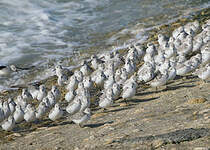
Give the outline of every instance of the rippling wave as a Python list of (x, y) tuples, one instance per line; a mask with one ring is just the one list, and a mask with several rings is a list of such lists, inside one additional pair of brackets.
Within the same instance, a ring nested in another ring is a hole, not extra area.
[[(141, 29), (134, 29), (132, 25), (135, 24), (139, 24), (143, 28), (147, 28), (170, 21), (181, 16), (198, 9), (209, 7), (210, 3), (208, 0), (163, 0), (159, 1), (149, 0), (99, 0), (21, 0), (1, 0), (0, 5), (0, 64), (8, 65), (9, 64), (42, 66), (47, 64), (51, 58), (58, 60), (65, 57), (69, 57), (72, 53), (74, 49), (82, 51), (83, 50), (95, 46), (104, 47), (108, 45), (115, 45), (119, 40), (122, 35), (126, 35), (128, 31), (133, 33), (135, 38), (141, 38)], [(113, 36), (106, 36), (111, 34)]]

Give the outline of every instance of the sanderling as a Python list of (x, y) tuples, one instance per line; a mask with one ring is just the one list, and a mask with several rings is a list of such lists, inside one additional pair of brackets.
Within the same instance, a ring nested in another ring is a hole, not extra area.
[(76, 94), (75, 91), (71, 90), (69, 90), (65, 95), (65, 99), (68, 103), (72, 102)]
[(160, 73), (151, 81), (150, 80), (150, 85), (151, 87), (155, 87), (157, 91), (157, 87), (162, 86), (166, 84), (168, 80), (167, 81), (168, 77), (168, 72), (166, 69), (164, 72)]
[(36, 116), (34, 107), (30, 104), (28, 104), (24, 113), (25, 113), (24, 116), (24, 120), (27, 122), (32, 122), (36, 120)]
[(38, 94), (37, 95), (37, 100), (42, 101), (44, 97), (48, 96), (47, 95), (47, 93), (45, 85), (40, 85)]
[(49, 119), (53, 121), (54, 121), (61, 118), (63, 115), (63, 110), (60, 108), (59, 103), (56, 103), (54, 107), (50, 112), (49, 115)]
[(7, 120), (1, 125), (3, 130), (7, 131), (11, 131), (15, 126), (15, 122), (13, 116), (9, 116), (8, 120)]
[(76, 77), (77, 76), (72, 75), (74, 76), (71, 76), (69, 81), (68, 82), (67, 86), (66, 87), (67, 90), (75, 90), (77, 87), (79, 82), (78, 81)]
[(136, 88), (134, 83), (131, 83), (131, 85), (126, 87), (127, 88), (124, 88), (122, 93), (122, 97), (125, 101), (126, 102), (128, 101), (126, 100), (134, 96), (135, 96), (136, 92)]
[(21, 107), (20, 105), (16, 105), (15, 110), (15, 112), (13, 114), (14, 119), (16, 123), (19, 123), (23, 121), (24, 119), (24, 112)]
[(99, 103), (99, 107), (104, 108), (111, 106), (113, 103), (113, 93), (112, 89), (109, 89), (106, 91), (111, 90), (111, 94), (106, 94), (105, 97), (100, 97)]
[(10, 116), (11, 112), (8, 102), (9, 101), (4, 101), (3, 106), (4, 117), (7, 118)]
[(73, 115), (78, 112), (79, 112), (79, 111), (81, 107), (81, 101), (77, 96), (73, 101), (71, 104), (70, 102), (66, 108), (66, 111), (71, 115)]
[(12, 115), (14, 113), (16, 104), (12, 98), (9, 98), (8, 101), (9, 107)]
[(51, 107), (53, 107), (56, 103), (57, 101), (53, 93), (51, 92), (53, 91), (49, 91), (47, 95), (47, 97), (49, 101)]
[(82, 112), (77, 113), (72, 117), (72, 121), (77, 124), (81, 127), (85, 126), (83, 124), (88, 121), (91, 117), (91, 112), (89, 108), (87, 108)]
[(91, 89), (93, 85), (93, 83), (90, 76), (85, 76), (83, 81), (84, 87), (84, 88), (89, 89)]
[(36, 117), (37, 119), (41, 119), (46, 113), (48, 109), (45, 104), (44, 102), (40, 102), (40, 103), (36, 110)]
[(17, 72), (17, 69), (15, 65), (11, 65), (9, 66), (0, 66), (0, 76), (7, 76), (11, 75), (12, 72)]
[(198, 76), (199, 78), (203, 80), (203, 82), (206, 82), (207, 79), (210, 78), (210, 64), (206, 64), (204, 67), (197, 70), (196, 70), (194, 74)]
[(51, 91), (53, 94), (57, 102), (60, 98), (61, 94), (57, 86), (53, 85)]

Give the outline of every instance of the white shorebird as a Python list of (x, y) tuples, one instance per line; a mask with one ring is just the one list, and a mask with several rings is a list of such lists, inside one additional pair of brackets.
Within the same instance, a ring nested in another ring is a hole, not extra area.
[(75, 114), (72, 118), (72, 120), (74, 123), (79, 125), (80, 127), (84, 127), (84, 123), (88, 121), (91, 117), (91, 110), (88, 108), (87, 108), (83, 111), (85, 112), (80, 112)]
[(99, 103), (99, 107), (104, 108), (106, 108), (112, 105), (113, 103), (113, 93), (112, 89), (108, 89), (106, 93), (105, 98), (104, 96), (100, 97)]
[(103, 71), (99, 71), (101, 72), (98, 72), (96, 77), (94, 81), (98, 87), (103, 87), (104, 86), (104, 82), (106, 78), (106, 77)]
[(66, 111), (71, 115), (73, 115), (78, 112), (79, 112), (79, 111), (81, 107), (81, 100), (79, 98), (75, 98), (73, 102), (68, 104), (67, 108), (66, 106)]
[(176, 68), (174, 67), (170, 67), (168, 70), (168, 79), (166, 80), (171, 80), (175, 79), (176, 75)]
[(99, 65), (100, 64), (104, 62), (95, 55), (92, 55), (91, 58), (91, 67), (95, 70), (97, 70)]
[(191, 51), (196, 52), (200, 51), (200, 50), (203, 45), (203, 38), (199, 36), (197, 38), (193, 40), (193, 50)]
[(3, 105), (4, 117), (7, 118), (10, 116), (11, 112), (9, 105), (7, 101), (4, 101)]
[(110, 61), (111, 61), (113, 57), (113, 53), (112, 52), (108, 52), (104, 54), (104, 60), (105, 62)]
[(89, 89), (91, 89), (93, 85), (93, 83), (90, 76), (85, 76), (83, 80), (84, 88)]
[(111, 75), (113, 75), (115, 70), (114, 69), (114, 65), (113, 61), (108, 61), (107, 64), (107, 66), (105, 70), (104, 71), (105, 76), (108, 77)]
[(28, 104), (24, 113), (25, 113), (24, 116), (24, 120), (27, 122), (32, 122), (36, 120), (36, 116), (34, 107), (30, 104)]
[(16, 66), (12, 65), (8, 66), (0, 66), (0, 76), (10, 76), (12, 72), (17, 72), (17, 70)]
[(46, 113), (48, 109), (45, 104), (44, 102), (40, 102), (40, 103), (36, 110), (36, 117), (37, 119), (41, 119)]
[(123, 85), (126, 80), (128, 79), (128, 75), (126, 69), (125, 68), (121, 68), (121, 73), (120, 78), (117, 83), (120, 85)]
[(75, 91), (76, 95), (81, 95), (81, 94), (84, 90), (84, 86), (83, 82), (80, 82), (78, 85), (78, 87)]
[(125, 63), (124, 68), (125, 68), (128, 75), (128, 76), (132, 75), (135, 71), (135, 68), (132, 64), (131, 60), (129, 58), (128, 61)]
[(156, 66), (157, 69), (158, 67), (159, 66), (165, 62), (165, 58), (164, 53), (162, 50), (159, 50), (158, 53), (158, 55), (155, 55), (154, 58)]
[(167, 46), (168, 42), (166, 39), (166, 37), (162, 34), (158, 34), (158, 42), (160, 46), (161, 49), (163, 49)]
[(121, 66), (124, 62), (123, 58), (121, 57), (118, 51), (115, 51), (113, 54), (114, 56), (113, 60), (114, 64), (114, 68), (115, 70)]
[(56, 87), (58, 86), (53, 85), (51, 91), (52, 92), (54, 96), (56, 101), (58, 101), (60, 98), (61, 94), (58, 88)]
[(125, 81), (123, 86), (123, 90), (128, 87), (130, 87), (133, 83), (136, 89), (137, 87), (137, 82), (136, 84), (137, 79), (136, 72), (135, 74), (131, 76), (128, 80)]
[(20, 105), (16, 105), (15, 110), (15, 112), (13, 114), (14, 119), (16, 123), (19, 123), (23, 121), (24, 119), (24, 112), (21, 107)]
[(145, 65), (141, 68), (139, 69), (137, 73), (138, 77), (138, 79), (137, 77), (138, 81), (142, 81), (147, 82), (153, 79), (155, 75), (154, 70), (155, 72), (155, 70), (151, 64), (149, 63), (145, 63)]
[(76, 70), (74, 73), (75, 76), (78, 82), (82, 82), (83, 80), (84, 75), (83, 74), (80, 70)]
[(162, 86), (166, 84), (168, 80), (167, 81), (168, 77), (168, 71), (166, 70), (160, 73), (151, 81), (149, 82), (151, 83), (149, 83), (151, 87), (155, 87), (157, 91), (157, 87)]
[(78, 81), (76, 77), (77, 76), (72, 75), (70, 78), (70, 80), (69, 80), (67, 85), (66, 88), (68, 90), (75, 90), (77, 87), (79, 82)]
[(115, 78), (113, 73), (112, 75), (110, 75), (106, 81), (104, 83), (104, 88), (107, 89), (112, 87), (115, 82)]
[(121, 92), (120, 85), (116, 83), (114, 83), (112, 87), (113, 93), (113, 100), (117, 100), (120, 96)]
[(143, 62), (149, 62), (154, 61), (154, 56), (152, 54), (148, 53), (147, 52), (144, 56), (143, 60), (145, 61)]
[(203, 82), (206, 82), (207, 79), (210, 78), (210, 63), (208, 64), (206, 64), (205, 67), (201, 68), (197, 70), (196, 70), (194, 74), (198, 76), (199, 78), (203, 80)]
[(51, 108), (52, 107), (49, 101), (48, 97), (44, 97), (46, 98), (43, 98), (42, 102), (44, 102), (47, 108)]
[(22, 92), (22, 98), (26, 100), (28, 102), (30, 102), (33, 98), (29, 91), (27, 89), (23, 89)]
[(68, 79), (68, 77), (64, 74), (60, 75), (62, 76), (58, 76), (57, 83), (59, 86), (63, 86), (67, 83)]
[(154, 56), (157, 51), (156, 52), (156, 48), (154, 44), (150, 43), (148, 43), (147, 46), (146, 53), (152, 55), (150, 56)]
[(11, 131), (15, 126), (15, 122), (13, 116), (9, 116), (8, 120), (7, 120), (1, 125), (3, 130), (7, 131)]
[(131, 85), (126, 87), (127, 88), (124, 88), (122, 93), (122, 97), (125, 101), (127, 104), (127, 99), (132, 98), (134, 95), (135, 97), (136, 91), (136, 87), (134, 83), (131, 83)]
[(67, 68), (63, 68), (61, 65), (57, 65), (55, 68), (56, 75), (58, 76), (58, 77), (63, 75), (68, 76), (72, 75), (73, 74), (72, 71)]
[(72, 102), (76, 94), (75, 91), (71, 90), (69, 91), (65, 94), (65, 99), (68, 103)]
[(175, 29), (172, 33), (173, 38), (176, 39), (179, 35), (180, 33), (184, 32), (184, 27), (182, 26), (178, 27), (180, 28)]
[(61, 118), (63, 115), (63, 111), (60, 107), (58, 103), (56, 103), (54, 107), (50, 112), (49, 115), (49, 119), (53, 121), (54, 121)]
[(89, 75), (93, 72), (92, 68), (88, 65), (86, 61), (85, 60), (82, 64), (81, 68), (80, 66), (80, 71), (82, 72), (84, 76), (88, 76)]
[(180, 64), (176, 66), (176, 71), (177, 75), (183, 76), (191, 71), (191, 67), (187, 64)]
[(18, 97), (17, 95), (17, 98), (16, 103), (21, 106), (22, 109), (25, 110), (27, 105), (27, 101), (25, 99), (24, 100), (20, 94)]
[(164, 57), (167, 59), (170, 59), (171, 57), (176, 55), (177, 53), (177, 51), (174, 45), (174, 43), (170, 43), (169, 46), (169, 48), (168, 46), (164, 53)]
[[(86, 94), (84, 94), (80, 96), (81, 98), (80, 97), (81, 101), (81, 106), (80, 111), (84, 111), (86, 108), (90, 107), (90, 96)], [(86, 92), (85, 91), (85, 93), (86, 93)]]
[(49, 101), (51, 107), (53, 107), (56, 103), (57, 101), (53, 93), (51, 92), (53, 91), (49, 91), (47, 95), (47, 97)]
[(12, 115), (14, 113), (16, 104), (12, 98), (9, 98), (8, 101), (9, 107)]
[(180, 49), (178, 49), (177, 53), (180, 55), (184, 55), (182, 54), (186, 55), (190, 53), (191, 51), (192, 53), (193, 47), (193, 43), (192, 36), (188, 35), (182, 44)]
[(122, 68), (120, 68), (116, 70), (115, 77), (116, 82), (120, 81), (122, 72), (121, 69)]
[(47, 95), (47, 93), (45, 85), (40, 85), (38, 94), (37, 95), (37, 100), (42, 101), (44, 97), (48, 96)]
[(29, 91), (33, 99), (37, 99), (37, 96), (39, 92), (39, 86), (35, 85), (30, 85), (29, 87)]
[[(3, 108), (0, 108), (0, 123), (5, 119), (4, 114)], [(3, 106), (2, 105), (2, 107), (3, 107)]]
[(202, 59), (202, 64), (204, 65), (210, 62), (210, 49), (207, 45), (205, 48), (201, 49)]
[(63, 69), (61, 65), (57, 65), (55, 68), (56, 75), (59, 76), (63, 75)]
[(144, 52), (142, 45), (138, 43), (136, 43), (133, 45), (136, 50), (137, 50), (139, 62), (141, 59), (142, 58), (143, 58), (145, 54), (145, 50)]
[(130, 49), (125, 57), (125, 61), (126, 63), (128, 59), (129, 61), (129, 59), (133, 62), (138, 63), (139, 62), (138, 57), (138, 53), (136, 49), (135, 48), (131, 48), (133, 49)]

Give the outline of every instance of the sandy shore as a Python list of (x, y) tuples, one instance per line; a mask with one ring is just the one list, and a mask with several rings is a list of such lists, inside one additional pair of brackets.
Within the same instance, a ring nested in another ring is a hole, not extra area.
[[(145, 86), (139, 88), (136, 96), (129, 100), (127, 105), (120, 99), (116, 101), (114, 105), (104, 112), (100, 109), (96, 108), (92, 108), (93, 114), (91, 120), (86, 124), (84, 128), (79, 127), (66, 118), (65, 118), (52, 123), (48, 118), (36, 124), (21, 123), (13, 132), (0, 131), (0, 149), (76, 149), (130, 149), (200, 149), (205, 150), (210, 149), (210, 83), (203, 84), (197, 77), (189, 75), (183, 78), (178, 78), (168, 83), (167, 88), (162, 87), (155, 91), (155, 89)], [(16, 96), (21, 90), (16, 91), (6, 91), (0, 94), (3, 99), (6, 99), (10, 96)], [(46, 84), (48, 88), (56, 82), (56, 77), (51, 78), (42, 82)], [(207, 17), (205, 11), (199, 21), (209, 19), (209, 9), (207, 9)], [(153, 37), (153, 41), (156, 37), (156, 33), (155, 29), (149, 40)], [(157, 30), (169, 29), (169, 26), (164, 26)], [(171, 26), (176, 27), (182, 23), (176, 22)], [(61, 89), (63, 94), (66, 92), (61, 87)], [(198, 19), (196, 15), (193, 19)], [(202, 15), (202, 11), (198, 14)], [(187, 23), (187, 20), (182, 21)]]
[(197, 147), (210, 148), (210, 83), (203, 84), (198, 78), (192, 76), (188, 76), (187, 79), (178, 79), (168, 84), (167, 89), (161, 88), (157, 92), (153, 89), (149, 88), (139, 89), (137, 96), (133, 97), (127, 104), (119, 100), (105, 112), (95, 109), (92, 119), (86, 124), (84, 128), (81, 128), (67, 120), (66, 119), (54, 122), (47, 120), (35, 129), (25, 126), (26, 129), (7, 135), (7, 141), (6, 141), (0, 145), (0, 149), (82, 149), (173, 149), (192, 149)]

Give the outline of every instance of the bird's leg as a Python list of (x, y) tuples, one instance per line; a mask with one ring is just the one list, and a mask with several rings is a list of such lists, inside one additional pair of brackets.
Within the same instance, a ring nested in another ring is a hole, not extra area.
[(107, 109), (106, 108), (102, 108), (102, 112), (106, 112)]
[(203, 79), (202, 78), (203, 84), (207, 83), (207, 81)]
[(124, 100), (126, 104), (128, 103), (126, 97)]
[(96, 89), (97, 87), (97, 86), (95, 82), (94, 81), (93, 85)]
[(79, 124), (80, 129), (81, 128), (84, 128), (84, 125), (83, 124)]
[(169, 87), (166, 85), (165, 84), (165, 89), (163, 90), (167, 90)]

